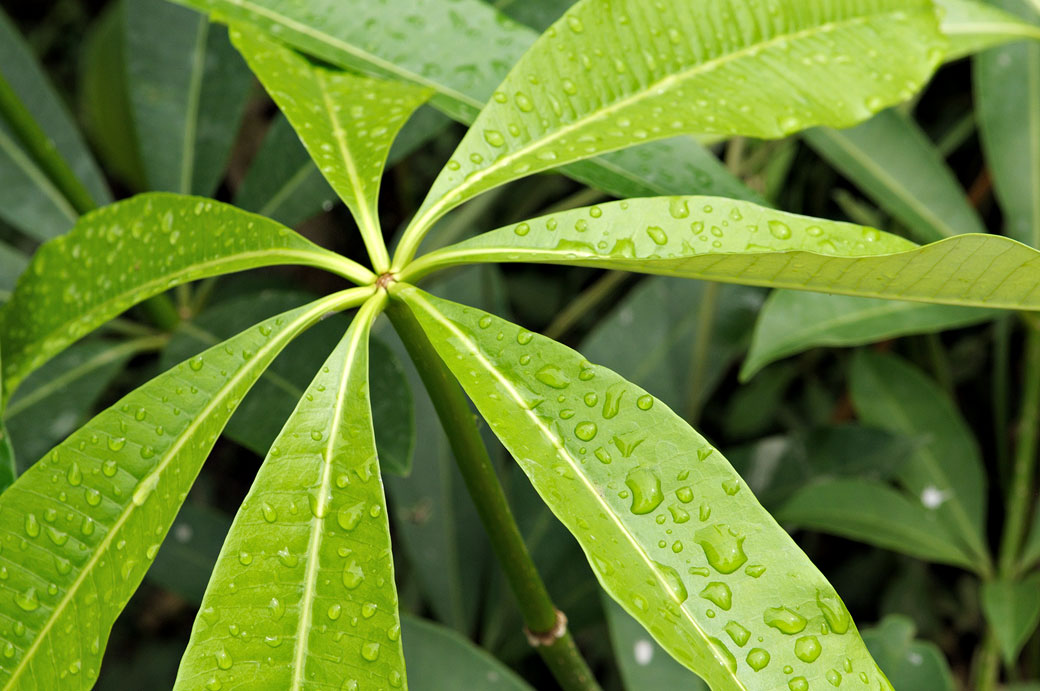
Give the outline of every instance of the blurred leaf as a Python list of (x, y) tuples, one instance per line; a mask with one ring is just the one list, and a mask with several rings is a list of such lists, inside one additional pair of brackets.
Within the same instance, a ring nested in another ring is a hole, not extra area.
[(858, 416), (866, 424), (890, 431), (924, 438), (924, 442), (903, 467), (899, 479), (909, 492), (920, 499), (921, 504), (932, 511), (972, 559), (976, 567), (988, 568), (989, 554), (983, 537), (986, 485), (979, 447), (970, 429), (946, 393), (921, 371), (897, 357), (861, 350), (856, 354), (851, 370), (850, 392)]
[[(989, 47), (1025, 39), (1040, 39), (1040, 29), (1022, 20), (1010, 13), (979, 0), (935, 0), (941, 15), (941, 30), (951, 40), (946, 59), (952, 60), (981, 51)], [(1006, 7), (1010, 0), (1003, 0)], [(1026, 7), (1024, 2), (1019, 6)], [(1002, 0), (996, 0), (999, 5)]]
[(777, 520), (804, 528), (841, 536), (903, 553), (929, 561), (971, 568), (975, 560), (926, 507), (887, 485), (871, 481), (852, 479), (836, 479), (809, 485), (796, 492), (775, 513)]
[(1034, 507), (1033, 520), (1021, 552), (1020, 561), (1022, 568), (1026, 569), (1030, 568), (1040, 561), (1040, 511), (1038, 507)]
[[(906, 100), (931, 74), (942, 51), (933, 7), (919, 0), (877, 0), (866, 7), (815, 2), (809, 13), (792, 5), (773, 6), (784, 22), (770, 20), (765, 7), (751, 7), (736, 0), (718, 0), (710, 10), (676, 0), (661, 2), (650, 12), (637, 0), (606, 5), (599, 0), (585, 0), (571, 7), (512, 68), (436, 180), (402, 241), (397, 260), (410, 258), (425, 230), (445, 212), (484, 191), (524, 176), (642, 142), (682, 134), (717, 134), (777, 138), (814, 125), (849, 127), (884, 107)], [(703, 37), (695, 27), (706, 20), (728, 35), (726, 42)], [(890, 50), (868, 52), (858, 47), (881, 34)], [(654, 121), (663, 108), (671, 119), (667, 127), (643, 128), (643, 123)], [(661, 57), (649, 61), (639, 47), (653, 45)], [(891, 81), (873, 79), (878, 71), (900, 75)], [(835, 88), (842, 89), (843, 99), (831, 98)], [(743, 30), (746, 21), (757, 28), (752, 33)], [(829, 57), (821, 63), (811, 57), (820, 53)]]
[[(712, 284), (669, 277), (653, 277), (642, 281), (618, 303), (616, 307), (595, 325), (582, 343), (582, 351), (589, 359), (617, 371), (624, 372), (631, 381), (650, 391), (673, 409), (683, 410), (690, 400), (699, 406), (708, 399), (728, 369), (746, 346), (751, 326), (762, 299), (763, 290), (742, 286)], [(708, 336), (699, 362), (694, 359), (698, 338)]]
[[(788, 682), (790, 674), (783, 673), (781, 643), (810, 626), (824, 638), (805, 637), (799, 671), (814, 678), (850, 658), (872, 684), (885, 682), (869, 658), (837, 594), (782, 529), (774, 523), (715, 449), (664, 405), (606, 368), (592, 365), (573, 350), (479, 310), (444, 301), (401, 283), (392, 286), (394, 298), (403, 300), (498, 437), (512, 453), (540, 495), (581, 544), (603, 587), (649, 630), (664, 648), (719, 689), (745, 689), (752, 683), (775, 687)], [(727, 614), (713, 619), (704, 600)], [(666, 511), (656, 511), (668, 496), (678, 497)], [(714, 522), (692, 521), (687, 508)], [(663, 527), (671, 513), (673, 527)], [(807, 668), (808, 658), (821, 664)]]
[[(981, 142), (1005, 220), (1005, 231), (1009, 236), (1036, 247), (1040, 247), (1040, 75), (1040, 41), (1030, 41), (988, 50), (974, 59), (975, 102)], [(1019, 15), (1040, 28), (1040, 10), (1023, 0), (997, 0), (996, 4)]]
[(409, 616), (402, 616), (401, 621), (406, 663), (409, 673), (409, 690), (414, 691), (458, 691), (466, 689), (473, 691), (533, 691), (530, 687), (510, 669), (454, 631), (427, 621)]
[(761, 435), (769, 430), (783, 404), (785, 395), (789, 387), (799, 374), (798, 370), (792, 365), (779, 365), (765, 370), (735, 391), (726, 404), (726, 409), (723, 415), (723, 430), (726, 437), (735, 440), (741, 440)]
[(984, 308), (926, 304), (902, 301), (775, 289), (765, 302), (756, 322), (750, 348), (741, 368), (740, 376), (745, 382), (770, 363), (817, 347), (843, 347), (863, 345), (910, 334), (933, 333), (975, 324), (998, 317), (1001, 312)]
[[(216, 510), (188, 502), (182, 506), (153, 563), (146, 575), (146, 580), (182, 597), (195, 606), (200, 605), (221, 548), (231, 524), (231, 518)], [(175, 663), (170, 678), (174, 676), (176, 669)]]
[(128, 93), (139, 149), (150, 189), (211, 196), (221, 180), (238, 130), (252, 82), (248, 69), (230, 45), (225, 28), (211, 25), (206, 16), (160, 0), (125, 0), (125, 55)]
[[(17, 279), (21, 273), (29, 263), (29, 257), (17, 250), (0, 241), (0, 291), (11, 291), (14, 287)], [(0, 304), (2, 304), (6, 296), (0, 295)]]
[(986, 620), (997, 638), (1005, 664), (1012, 666), (1026, 642), (1035, 631), (1040, 620), (1040, 574), (1034, 573), (1019, 581), (997, 580), (983, 583), (981, 587), (981, 601)]
[(854, 128), (842, 130), (819, 128), (805, 132), (804, 137), (816, 151), (867, 194), (874, 202), (894, 216), (919, 242), (931, 242), (962, 233), (986, 233), (985, 228), (973, 207), (969, 204), (962, 188), (932, 143), (911, 118), (894, 109), (880, 113)]
[(134, 354), (150, 347), (156, 347), (164, 340), (160, 337), (122, 343), (99, 340), (88, 341), (72, 345), (30, 375), (9, 402), (4, 414), (23, 469), (28, 467), (80, 426), (93, 410), (95, 402)]
[(897, 615), (888, 615), (878, 626), (863, 631), (863, 637), (875, 659), (896, 688), (902, 690), (953, 691), (957, 688), (945, 657), (934, 643), (914, 640), (915, 629), (913, 624), (908, 618)]
[(605, 595), (602, 599), (607, 618), (616, 663), (620, 670), (625, 690), (630, 691), (646, 691), (650, 689), (694, 691), (709, 691), (707, 685), (662, 649), (637, 620), (633, 618), (615, 601)]
[[(23, 274), (9, 302), (4, 305), (2, 327), (5, 349), (3, 384), (5, 400), (28, 374), (76, 340), (133, 305), (174, 286), (205, 277), (276, 264), (301, 264), (339, 271), (370, 273), (339, 255), (323, 249), (277, 223), (209, 199), (152, 192), (110, 205), (83, 216), (70, 233), (46, 243), (33, 257), (31, 269)], [(104, 265), (105, 280), (98, 281), (99, 263)]]

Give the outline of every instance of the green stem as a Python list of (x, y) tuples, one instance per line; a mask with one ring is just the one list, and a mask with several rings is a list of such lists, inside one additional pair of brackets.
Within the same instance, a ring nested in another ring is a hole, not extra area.
[(1001, 545), (999, 572), (1002, 577), (1009, 578), (1017, 575), (1019, 555), (1028, 520), (1034, 479), (1040, 422), (1040, 330), (1030, 325), (1027, 329), (1024, 358), (1025, 366), (1018, 433), (1013, 461), (1013, 467), (1007, 502), (1007, 515)]
[(975, 687), (976, 691), (995, 691), (999, 675), (1000, 658), (998, 642), (992, 629), (988, 629), (983, 642), (976, 665), (976, 680)]
[(416, 365), (440, 419), (467, 487), (489, 536), (500, 565), (515, 596), (529, 635), (537, 650), (564, 691), (599, 691), (599, 686), (577, 648), (561, 614), (554, 605), (529, 553), (475, 422), (475, 417), (466, 395), (407, 308), (395, 300), (387, 307), (387, 313)]

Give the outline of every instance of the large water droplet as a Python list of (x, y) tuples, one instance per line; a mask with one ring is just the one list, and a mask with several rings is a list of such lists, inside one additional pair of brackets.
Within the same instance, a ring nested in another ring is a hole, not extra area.
[(688, 592), (679, 574), (675, 569), (668, 565), (655, 562), (655, 566), (662, 575), (679, 604), (681, 604), (688, 599)]
[(364, 580), (364, 573), (362, 568), (355, 559), (351, 559), (344, 568), (342, 577), (343, 583), (350, 590), (356, 589)]
[(699, 529), (695, 534), (695, 540), (702, 548), (709, 564), (717, 571), (723, 574), (733, 573), (748, 560), (743, 548), (744, 536), (728, 528), (722, 523)]
[(570, 380), (560, 368), (554, 365), (549, 364), (544, 366), (536, 373), (535, 377), (542, 383), (555, 389), (564, 389), (569, 386)]
[(746, 658), (747, 663), (754, 671), (759, 672), (769, 664), (770, 658), (769, 652), (761, 648), (752, 648), (749, 652)]
[(35, 588), (30, 587), (23, 593), (19, 593), (14, 596), (14, 601), (19, 608), (27, 612), (34, 611), (40, 607), (39, 599)]
[(817, 637), (812, 635), (800, 637), (795, 644), (795, 655), (804, 662), (811, 663), (815, 661), (821, 654), (822, 648)]
[(225, 670), (230, 669), (233, 663), (232, 657), (225, 649), (221, 648), (215, 655), (216, 664), (221, 669)]
[(821, 589), (817, 590), (817, 604), (821, 611), (830, 629), (837, 634), (844, 634), (848, 631), (851, 624), (851, 617), (849, 613), (842, 602), (835, 593), (830, 593)]
[(625, 483), (632, 492), (631, 513), (639, 515), (648, 514), (660, 505), (663, 500), (663, 494), (661, 490), (660, 480), (654, 472), (648, 468), (638, 467), (633, 469), (627, 474)]
[(39, 536), (41, 531), (41, 527), (35, 515), (36, 514), (28, 513), (25, 518), (24, 528), (27, 535), (34, 538)]
[(802, 632), (805, 628), (807, 624), (807, 620), (801, 615), (786, 607), (767, 608), (764, 612), (763, 620), (767, 625), (780, 631), (788, 635), (793, 635)]
[(344, 530), (353, 530), (359, 523), (364, 514), (365, 504), (361, 502), (350, 506), (343, 505), (337, 512), (337, 522)]
[(768, 223), (769, 230), (774, 237), (780, 240), (786, 240), (790, 238), (792, 233), (790, 227), (781, 221), (773, 220)]
[(743, 647), (748, 641), (751, 635), (750, 631), (739, 623), (731, 620), (725, 625), (725, 630), (735, 644), (739, 647)]
[(575, 428), (575, 436), (582, 441), (591, 441), (596, 435), (598, 431), (597, 425), (595, 423), (586, 421), (578, 424)]
[(732, 605), (732, 591), (725, 583), (716, 581), (708, 583), (700, 593), (700, 597), (713, 603), (723, 610), (729, 610)]
[(361, 649), (361, 654), (364, 659), (368, 661), (373, 662), (378, 659), (380, 651), (381, 645), (375, 642), (368, 642), (363, 645)]

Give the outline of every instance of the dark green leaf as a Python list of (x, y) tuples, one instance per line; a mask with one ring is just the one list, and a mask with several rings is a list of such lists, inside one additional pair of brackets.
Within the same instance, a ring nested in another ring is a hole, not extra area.
[(900, 615), (888, 615), (878, 626), (863, 631), (863, 637), (875, 658), (898, 689), (910, 691), (953, 691), (957, 688), (948, 664), (939, 648), (933, 643), (914, 639), (915, 630), (911, 619)]
[(981, 599), (982, 609), (990, 628), (998, 640), (1003, 658), (1007, 665), (1013, 665), (1024, 645), (1037, 628), (1040, 618), (1040, 574), (1034, 573), (1019, 581), (997, 580), (983, 583), (981, 589)]

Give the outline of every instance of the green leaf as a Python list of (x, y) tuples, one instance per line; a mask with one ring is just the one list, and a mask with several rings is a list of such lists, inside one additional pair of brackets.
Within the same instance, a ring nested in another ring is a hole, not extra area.
[(916, 303), (901, 301), (782, 290), (772, 292), (759, 313), (749, 351), (742, 365), (740, 376), (744, 382), (771, 362), (817, 347), (844, 347), (862, 345), (910, 334), (932, 333), (977, 324), (998, 317), (1000, 312), (980, 308)]
[(0, 492), (6, 490), (15, 480), (17, 476), (17, 466), (14, 448), (7, 430), (5, 422), (0, 418)]
[[(222, 513), (198, 504), (185, 503), (181, 508), (154, 561), (146, 576), (146, 580), (182, 597), (195, 606), (200, 605), (220, 551), (231, 524), (231, 518)], [(175, 677), (177, 659), (170, 677)], [(181, 651), (178, 647), (178, 660)]]
[[(941, 29), (951, 42), (945, 59), (952, 60), (982, 51), (987, 48), (1022, 39), (1040, 39), (1040, 28), (1023, 21), (1013, 14), (978, 0), (935, 0), (941, 17)], [(1026, 3), (1020, 3), (1020, 7), (1026, 7)]]
[[(1040, 40), (997, 48), (976, 56), (974, 63), (977, 115), (982, 146), (993, 177), (995, 191), (1005, 218), (1006, 234), (1034, 247), (1040, 248)], [(1019, 0), (1002, 0), (999, 4), (1026, 17), (1040, 32), (1040, 13)]]
[(134, 127), (148, 184), (151, 189), (189, 194), (212, 195), (221, 180), (237, 133), (252, 83), (245, 65), (230, 46), (224, 27), (211, 26), (206, 16), (161, 0), (126, 0), (124, 25), (127, 85)]
[(983, 583), (980, 590), (982, 610), (991, 629), (998, 640), (1003, 658), (1007, 665), (1012, 666), (1026, 642), (1035, 631), (1040, 620), (1040, 574), (1033, 573), (1020, 581), (998, 580)]
[(974, 208), (969, 204), (962, 188), (933, 144), (912, 119), (896, 110), (888, 110), (853, 128), (845, 130), (819, 128), (808, 131), (803, 135), (812, 148), (860, 188), (879, 206), (907, 227), (911, 235), (921, 242), (930, 242), (961, 233), (985, 233), (986, 229)]
[(28, 377), (12, 398), (4, 412), (4, 418), (12, 432), (12, 440), (24, 467), (28, 467), (61, 441), (84, 422), (99, 397), (132, 356), (143, 351), (160, 347), (166, 338), (161, 336), (119, 343), (101, 340), (78, 343), (63, 351)]
[(427, 621), (403, 615), (401, 619), (406, 661), (410, 674), (409, 690), (414, 691), (457, 691), (461, 689), (470, 689), (482, 691), (533, 691), (530, 687), (513, 671), (454, 631)]
[[(879, 0), (853, 5), (814, 2), (811, 12), (790, 0), (769, 8), (732, 0), (718, 0), (702, 6), (676, 0), (658, 3), (652, 10), (639, 0), (616, 2), (584, 0), (568, 10), (516, 64), (485, 107), (434, 184), (399, 248), (398, 261), (411, 259), (425, 229), (448, 210), (482, 192), (519, 177), (645, 141), (687, 133), (779, 137), (816, 125), (849, 127), (884, 107), (907, 99), (929, 77), (945, 47), (930, 3), (919, 0)], [(857, 47), (878, 39), (892, 50), (870, 53)], [(726, 37), (702, 35), (708, 26)], [(881, 72), (891, 75), (890, 81), (876, 78)], [(841, 89), (842, 99), (833, 98), (834, 89)]]
[(777, 519), (800, 527), (845, 537), (902, 553), (924, 560), (972, 568), (974, 559), (938, 519), (935, 513), (916, 501), (882, 483), (855, 479), (836, 479), (807, 486), (797, 492), (776, 511)]
[[(129, 307), (178, 284), (214, 275), (278, 264), (297, 264), (324, 268), (361, 282), (372, 276), (367, 270), (314, 244), (274, 222), (208, 199), (158, 193), (137, 196), (85, 215), (67, 235), (52, 240), (39, 249), (2, 312), (5, 349), (3, 380), (6, 399), (27, 374), (82, 336)], [(104, 280), (98, 281), (98, 271), (104, 269)]]
[[(101, 655), (114, 620), (140, 582), (215, 439), (243, 395), (285, 344), (328, 311), (350, 307), (372, 292), (368, 288), (341, 292), (274, 318), (152, 380), (94, 418), (26, 472), (0, 498), (0, 528), (9, 547), (0, 557), (10, 576), (0, 582), (0, 614), (16, 625), (2, 629), (0, 640), (7, 651), (0, 669), (0, 689), (90, 689), (97, 676)], [(24, 544), (17, 556), (10, 549)]]
[(404, 664), (387, 514), (376, 451), (367, 384), (369, 330), (386, 294), (365, 303), (347, 333), (322, 367), (273, 445), (237, 515), (223, 547), (173, 688), (193, 691), (204, 686), (244, 684), (296, 690), (320, 685), (371, 688), (404, 685)]
[(18, 277), (29, 263), (29, 258), (21, 252), (1, 242), (0, 243), (0, 301), (5, 300), (7, 296), (1, 293), (12, 290)]
[(392, 142), (411, 114), (431, 96), (431, 90), (393, 81), (375, 80), (311, 64), (303, 57), (281, 46), (247, 25), (236, 25), (231, 28), (232, 41), (296, 131), (324, 176), (351, 211), (360, 228), (377, 272), (383, 272), (389, 267), (378, 216), (378, 195), (383, 171)]
[(863, 350), (856, 354), (850, 373), (850, 391), (855, 409), (862, 422), (882, 429), (926, 438), (925, 442), (910, 458), (899, 475), (900, 483), (938, 516), (941, 522), (960, 544), (964, 552), (973, 555), (974, 566), (986, 570), (990, 560), (983, 536), (986, 488), (986, 481), (978, 445), (970, 429), (948, 396), (932, 381), (919, 370), (896, 357)]
[(760, 506), (723, 457), (665, 405), (607, 369), (590, 364), (577, 352), (484, 312), (438, 299), (406, 284), (394, 284), (391, 296), (404, 300), (444, 360), (545, 501), (580, 542), (602, 585), (679, 661), (702, 676), (717, 691), (823, 683), (827, 677), (845, 676), (848, 688), (890, 688), (870, 658), (837, 594), (787, 535)]
[[(286, 0), (176, 0), (234, 21), (250, 22), (297, 49), (337, 65), (381, 78), (391, 78), (436, 89), (432, 104), (462, 123), (471, 123), (511, 67), (539, 36), (536, 32), (513, 22), (479, 0), (396, 0), (387, 4), (356, 0), (322, 0), (297, 3)], [(719, 193), (718, 186), (737, 187), (742, 198), (753, 194), (717, 163), (712, 164), (709, 153), (688, 137), (645, 144), (640, 156), (607, 155), (564, 168), (561, 172), (617, 196), (644, 196), (662, 194)], [(690, 159), (705, 160), (705, 165), (690, 166)], [(371, 31), (372, 26), (385, 27), (380, 31)]]
[(706, 685), (698, 679), (691, 677), (690, 672), (667, 653), (647, 634), (645, 629), (618, 604), (604, 595), (603, 606), (606, 613), (615, 660), (624, 682), (624, 688), (630, 691), (643, 691), (647, 689), (682, 689), (686, 691), (708, 691)]
[(915, 629), (913, 622), (907, 617), (900, 615), (888, 615), (878, 626), (863, 631), (863, 639), (883, 670), (899, 689), (938, 691), (955, 691), (957, 687), (947, 662), (938, 646), (933, 643), (914, 639)]
[(1034, 508), (1033, 519), (1029, 530), (1028, 535), (1022, 548), (1022, 553), (1019, 560), (1023, 569), (1029, 569), (1040, 561), (1040, 511)]
[(402, 281), (413, 281), (436, 269), (475, 262), (527, 262), (598, 267), (726, 282), (955, 305), (1018, 309), (1040, 308), (1040, 280), (1034, 267), (1040, 259), (1040, 253), (1008, 238), (986, 235), (961, 235), (923, 246), (872, 228), (774, 211), (745, 202), (709, 197), (673, 197), (628, 200), (562, 212), (492, 231), (419, 257), (400, 274)]

